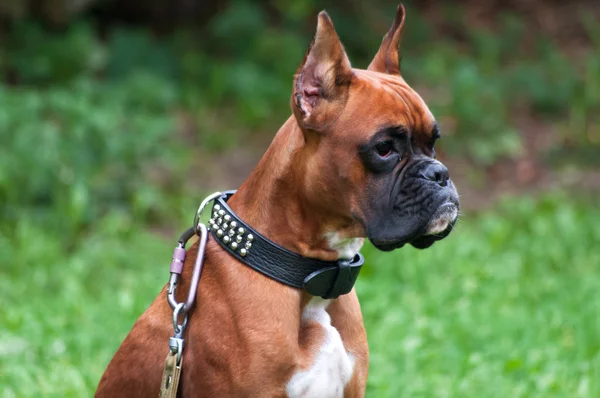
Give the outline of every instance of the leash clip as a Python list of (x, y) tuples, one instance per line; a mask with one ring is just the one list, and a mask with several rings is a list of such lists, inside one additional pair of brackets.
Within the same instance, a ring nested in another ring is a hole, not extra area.
[[(184, 302), (177, 304), (176, 308), (174, 309), (172, 318), (175, 337), (180, 338), (183, 334), (184, 331), (187, 326), (188, 318), (188, 313), (181, 313), (185, 306)], [(180, 315), (184, 315), (183, 322), (182, 324), (179, 324), (178, 321)]]
[(171, 337), (169, 341), (169, 346), (172, 353), (177, 355), (177, 357), (176, 364), (179, 365), (181, 363), (182, 353), (184, 345), (184, 340), (180, 338), (172, 337)]
[(177, 366), (181, 363), (182, 352), (184, 347), (184, 342), (183, 335), (188, 323), (188, 314), (186, 313), (184, 314), (183, 323), (179, 324), (179, 316), (185, 305), (185, 303), (179, 303), (176, 307), (173, 312), (173, 319), (174, 336), (169, 338), (169, 346), (171, 353), (176, 354), (177, 356)]
[[(191, 280), (187, 298), (185, 303), (178, 303), (176, 299), (176, 294), (177, 286), (182, 270), (185, 257), (185, 243), (181, 239), (175, 249), (167, 292), (167, 299), (170, 306), (175, 312), (179, 305), (184, 306), (178, 310), (183, 315), (187, 314), (193, 306), (195, 302), (199, 281), (204, 260), (204, 254), (208, 237), (208, 232), (207, 227), (201, 223), (197, 225), (199, 238), (199, 244)], [(172, 266), (175, 262), (176, 266)]]
[[(216, 192), (203, 199), (195, 215), (192, 227), (185, 231), (180, 238), (174, 250), (170, 268), (170, 276), (167, 291), (167, 300), (173, 311), (172, 319), (174, 334), (169, 340), (169, 352), (165, 361), (159, 398), (175, 398), (177, 394), (181, 372), (182, 360), (182, 354), (185, 342), (183, 337), (188, 321), (189, 312), (195, 303), (199, 281), (204, 261), (204, 256), (208, 235), (208, 228), (200, 220), (201, 215), (208, 203), (221, 196), (221, 192)], [(182, 274), (186, 254), (185, 245), (194, 234), (199, 235), (199, 243), (186, 302), (177, 302), (176, 297), (177, 285)], [(183, 321), (179, 324), (179, 318), (183, 316)]]

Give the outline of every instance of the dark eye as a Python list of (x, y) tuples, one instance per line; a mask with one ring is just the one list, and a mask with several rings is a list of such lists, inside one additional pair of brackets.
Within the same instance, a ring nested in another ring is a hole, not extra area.
[(431, 138), (431, 140), (429, 144), (430, 148), (433, 148), (438, 139), (440, 139), (441, 138), (439, 134), (439, 133), (435, 135)]
[(389, 156), (392, 153), (393, 149), (393, 143), (390, 141), (385, 141), (378, 143), (375, 147), (376, 152), (377, 152), (380, 157), (385, 158)]

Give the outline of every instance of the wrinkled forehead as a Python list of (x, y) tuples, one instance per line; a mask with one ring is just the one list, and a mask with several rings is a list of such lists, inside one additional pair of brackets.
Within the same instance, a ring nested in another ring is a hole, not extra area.
[(349, 98), (344, 113), (351, 116), (352, 125), (364, 134), (368, 131), (374, 133), (383, 128), (401, 126), (416, 139), (429, 140), (435, 125), (435, 119), (421, 97), (399, 76), (364, 70), (354, 69), (355, 75), (351, 85)]

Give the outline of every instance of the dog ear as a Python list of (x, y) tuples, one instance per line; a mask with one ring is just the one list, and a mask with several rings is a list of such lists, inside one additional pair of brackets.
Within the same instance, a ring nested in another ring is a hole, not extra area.
[(350, 62), (330, 18), (326, 12), (319, 12), (316, 33), (295, 76), (292, 100), (292, 109), (301, 126), (310, 128), (324, 122), (326, 115), (338, 109), (337, 105), (344, 103), (353, 74)]
[(404, 26), (406, 12), (404, 7), (401, 3), (398, 7), (396, 15), (392, 26), (388, 32), (384, 37), (380, 47), (377, 53), (367, 69), (369, 70), (391, 74), (400, 75), (399, 56), (399, 46), (402, 38), (402, 34)]

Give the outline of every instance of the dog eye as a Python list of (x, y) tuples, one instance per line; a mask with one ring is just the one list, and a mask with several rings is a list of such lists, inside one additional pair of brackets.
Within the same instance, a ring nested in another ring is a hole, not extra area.
[(438, 132), (438, 134), (432, 137), (429, 144), (429, 147), (432, 149), (436, 143), (441, 137)]
[(392, 153), (393, 149), (393, 143), (390, 141), (385, 141), (378, 143), (375, 147), (376, 152), (377, 152), (380, 157), (385, 158), (389, 156)]

